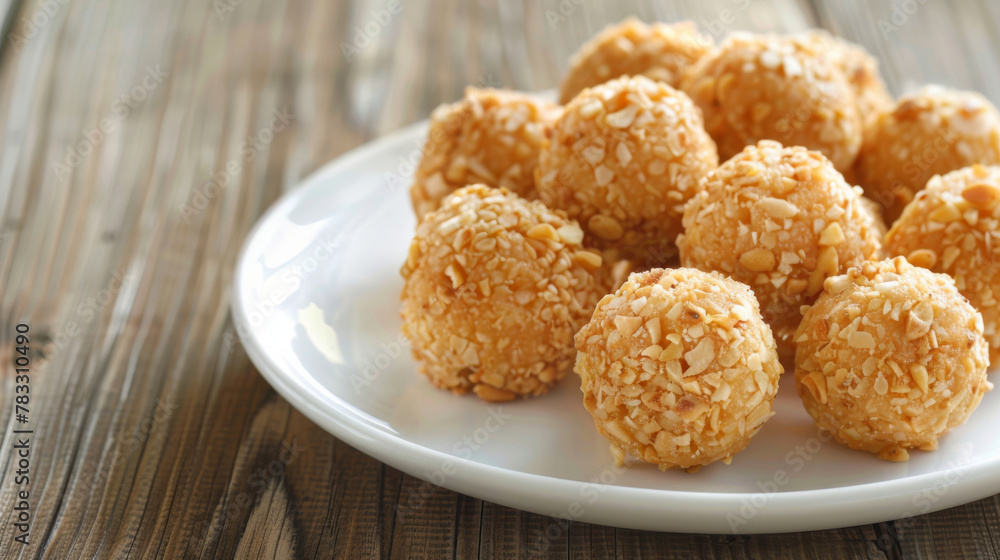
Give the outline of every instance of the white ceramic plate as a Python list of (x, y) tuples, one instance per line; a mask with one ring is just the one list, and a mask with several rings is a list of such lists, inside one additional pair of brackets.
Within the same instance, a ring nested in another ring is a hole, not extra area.
[[(597, 434), (584, 408), (577, 378), (572, 372), (550, 395), (497, 406), (435, 389), (418, 373), (400, 333), (399, 298), (402, 282), (399, 271), (415, 226), (407, 191), (411, 172), (419, 157), (427, 126), (423, 122), (361, 148), (322, 168), (268, 211), (250, 234), (236, 271), (232, 312), (249, 357), (276, 390), (314, 422), (354, 447), (411, 475), (477, 498), (548, 515), (622, 527), (666, 531), (712, 533), (786, 532), (840, 527), (907, 517), (954, 506), (1000, 492), (1000, 390), (988, 393), (969, 422), (942, 439), (938, 452), (913, 451), (907, 463), (892, 463), (841, 447), (819, 432), (799, 402), (791, 376), (783, 376), (774, 416), (731, 465), (715, 464), (693, 474), (642, 464), (614, 469), (607, 442)], [(415, 514), (435, 487), (429, 484), (404, 499), (399, 515)], [(540, 546), (559, 535), (566, 523), (556, 522), (538, 537)]]

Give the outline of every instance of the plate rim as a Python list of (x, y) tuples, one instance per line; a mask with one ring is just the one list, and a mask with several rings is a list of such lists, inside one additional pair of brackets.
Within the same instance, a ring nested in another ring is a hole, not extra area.
[[(551, 512), (527, 502), (541, 500), (558, 506), (581, 501), (580, 487), (597, 487), (601, 500), (623, 508), (662, 500), (684, 516), (662, 516), (663, 507), (640, 507), (653, 515), (649, 523), (617, 523), (607, 513), (608, 507), (590, 507), (573, 520), (626, 528), (659, 531), (679, 531), (704, 534), (760, 534), (832, 529), (895, 520), (930, 513), (988, 497), (1000, 492), (1000, 456), (959, 465), (963, 473), (959, 480), (943, 487), (950, 490), (964, 488), (965, 492), (948, 491), (927, 510), (903, 517), (887, 511), (899, 511), (953, 468), (890, 480), (826, 488), (769, 492), (766, 502), (744, 526), (745, 530), (724, 530), (728, 513), (738, 512), (743, 500), (763, 492), (706, 492), (634, 487), (573, 480), (507, 469), (431, 449), (374, 426), (345, 412), (354, 407), (327, 390), (328, 399), (311, 390), (299, 375), (287, 372), (271, 355), (250, 322), (243, 294), (248, 292), (248, 273), (256, 248), (266, 246), (274, 218), (284, 214), (312, 192), (322, 188), (347, 189), (347, 181), (329, 188), (329, 179), (363, 160), (422, 136), (429, 123), (425, 119), (368, 142), (319, 167), (278, 198), (258, 219), (242, 244), (234, 270), (230, 306), (235, 330), (250, 360), (277, 393), (324, 430), (366, 454), (419, 479), (461, 493), (510, 507), (553, 517)], [(439, 485), (421, 473), (426, 464), (440, 465), (450, 462), (456, 464), (456, 472)], [(798, 515), (803, 506), (809, 506), (810, 515)], [(502, 482), (482, 484), (482, 479)]]

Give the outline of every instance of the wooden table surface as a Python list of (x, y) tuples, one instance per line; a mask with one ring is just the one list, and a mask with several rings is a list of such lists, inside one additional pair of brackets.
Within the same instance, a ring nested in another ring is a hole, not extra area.
[[(387, 0), (0, 0), (4, 27), (0, 64), (0, 383), (0, 558), (230, 558), (652, 557), (775, 558), (997, 558), (1000, 552), (1000, 501), (997, 497), (913, 519), (821, 532), (757, 536), (712, 536), (653, 533), (574, 523), (562, 527), (543, 552), (536, 543), (554, 520), (438, 489), (403, 521), (395, 510), (422, 482), (373, 460), (327, 434), (278, 397), (250, 363), (235, 334), (229, 308), (234, 262), (250, 228), (265, 209), (315, 168), (353, 147), (426, 116), (435, 105), (458, 98), (466, 84), (534, 90), (554, 87), (573, 49), (602, 26), (633, 13), (645, 19), (693, 19), (717, 38), (734, 29), (790, 31), (820, 25), (864, 45), (877, 55), (894, 94), (925, 81), (978, 90), (1000, 103), (1000, 4), (992, 0), (797, 1), (727, 0), (668, 2), (402, 0), (398, 5)], [(29, 328), (30, 398), (27, 424), (18, 421), (14, 398), (17, 324)], [(30, 429), (30, 485), (18, 484), (18, 429)], [(29, 544), (17, 542), (18, 491), (29, 489)]]

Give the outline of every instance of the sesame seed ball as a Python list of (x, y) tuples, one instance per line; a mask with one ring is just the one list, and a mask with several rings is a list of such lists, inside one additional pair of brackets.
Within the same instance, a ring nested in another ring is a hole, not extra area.
[(874, 453), (887, 460), (907, 460), (907, 448), (936, 449), (938, 437), (965, 421), (991, 386), (986, 377), (988, 358), (981, 316), (956, 289), (952, 278), (909, 264), (903, 257), (890, 260), (872, 261), (826, 281), (823, 293), (806, 312), (796, 336), (795, 376), (802, 402), (819, 427), (832, 433), (835, 439), (845, 446)]
[(622, 464), (626, 454), (665, 467), (692, 469), (720, 460), (727, 462), (747, 444), (773, 412), (772, 405), (782, 370), (775, 351), (771, 331), (761, 318), (757, 302), (748, 287), (718, 274), (682, 268), (658, 269), (632, 274), (624, 285), (600, 301), (591, 319), (576, 336), (577, 357), (575, 371), (580, 375), (585, 407), (591, 414), (598, 431), (611, 442), (611, 450), (618, 464)]
[(941, 176), (935, 176), (907, 207), (886, 238), (886, 247), (890, 254), (905, 256), (912, 264), (950, 275), (955, 281), (957, 289), (981, 312), (984, 322), (984, 333), (990, 348), (991, 361), (995, 363), (1000, 356), (1000, 292), (1000, 187), (1000, 166), (973, 165)]
[(828, 54), (815, 42), (793, 37), (734, 33), (715, 49), (700, 59), (685, 72), (680, 86), (704, 112), (706, 129), (716, 141), (720, 157), (726, 160), (760, 139), (773, 139), (788, 145), (802, 146), (823, 152), (840, 171), (850, 168), (861, 145), (862, 129), (854, 91), (841, 70), (827, 59)]
[(697, 191), (699, 181), (719, 164), (714, 143), (703, 128), (700, 112), (682, 92), (642, 76), (619, 78), (585, 90), (570, 102), (551, 130), (551, 136), (543, 144), (536, 173), (540, 199), (550, 207), (565, 210), (570, 217), (578, 220), (588, 236), (587, 243), (599, 249), (618, 249), (621, 257), (644, 262), (654, 253), (671, 246), (681, 229), (680, 220), (685, 202)]
[(527, 201), (505, 190), (475, 185), (458, 190), (443, 201), (441, 208), (427, 215), (418, 227), (401, 273), (405, 280), (402, 296), (403, 333), (411, 340), (413, 357), (420, 363), (420, 370), (435, 385), (461, 395), (471, 390), (485, 401), (506, 401), (522, 395), (541, 395), (563, 377), (573, 361), (573, 335), (586, 321), (596, 301), (606, 292), (598, 288), (593, 271), (601, 266), (601, 256), (580, 246), (584, 234), (575, 222), (537, 202)]
[(558, 106), (523, 93), (503, 90), (467, 88), (463, 100), (439, 106), (431, 115), (428, 137), (409, 193), (419, 222), (426, 213), (437, 208), (444, 197), (465, 185), (480, 183), (497, 188), (502, 187), (528, 199), (537, 199), (534, 181), (534, 171), (537, 165), (538, 153), (545, 130), (554, 121), (560, 110)]
[(777, 142), (765, 140), (747, 148), (713, 172), (704, 180), (702, 192), (688, 203), (683, 222), (685, 233), (677, 239), (683, 265), (704, 270), (717, 270), (749, 285), (759, 299), (763, 316), (773, 330), (782, 355), (791, 357), (793, 333), (801, 318), (800, 307), (813, 301), (821, 290), (825, 279), (868, 260), (882, 248), (875, 219), (862, 201), (860, 189), (850, 186), (823, 155), (800, 147), (783, 147)]
[(566, 104), (582, 90), (625, 75), (643, 75), (676, 87), (684, 69), (705, 53), (714, 43), (711, 37), (698, 33), (695, 23), (687, 21), (672, 24), (656, 23), (648, 25), (631, 16), (616, 25), (608, 26), (581, 47), (570, 60), (570, 67), (560, 86), (560, 104)]
[(990, 102), (977, 93), (947, 89), (939, 86), (929, 86), (901, 98), (892, 110), (881, 114), (866, 138), (855, 165), (855, 177), (868, 195), (885, 208), (886, 221), (891, 223), (901, 214), (905, 206), (934, 174), (943, 174), (976, 163), (987, 165), (1000, 163), (1000, 114)]
[(811, 42), (816, 50), (823, 52), (827, 59), (844, 73), (855, 94), (859, 116), (866, 128), (874, 123), (880, 113), (891, 108), (894, 103), (879, 72), (877, 60), (861, 46), (834, 36), (824, 30), (815, 29), (802, 34), (802, 39), (807, 42)]

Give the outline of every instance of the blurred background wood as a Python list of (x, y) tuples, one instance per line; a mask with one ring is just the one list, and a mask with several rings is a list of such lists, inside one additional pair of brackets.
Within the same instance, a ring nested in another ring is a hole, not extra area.
[[(156, 557), (161, 558), (362, 558), (518, 557), (911, 558), (999, 557), (1000, 503), (997, 497), (914, 519), (822, 532), (760, 536), (711, 536), (650, 533), (573, 523), (501, 507), (438, 488), (403, 521), (395, 508), (423, 484), (358, 452), (322, 431), (278, 397), (253, 368), (235, 335), (228, 308), (233, 266), (244, 237), (266, 207), (319, 165), (374, 137), (426, 117), (436, 104), (457, 99), (467, 84), (533, 90), (553, 87), (576, 47), (605, 24), (633, 13), (644, 19), (692, 19), (718, 38), (732, 29), (791, 30), (821, 25), (865, 46), (881, 59), (886, 80), (896, 94), (923, 81), (979, 90), (1000, 102), (1000, 5), (990, 0), (807, 1), (803, 0), (592, 1), (402, 0), (402, 13), (376, 25), (388, 0), (129, 0), (0, 0), (4, 38), (0, 53), (0, 416), (0, 558)], [(11, 355), (15, 323), (32, 326), (32, 522), (29, 546), (14, 542), (11, 430), (15, 428)], [(275, 114), (284, 114), (289, 125), (266, 132)], [(259, 139), (252, 156), (242, 151), (249, 136)], [(227, 174), (227, 163), (236, 161), (241, 170)]]

